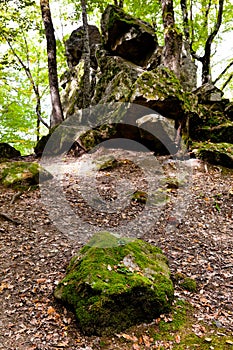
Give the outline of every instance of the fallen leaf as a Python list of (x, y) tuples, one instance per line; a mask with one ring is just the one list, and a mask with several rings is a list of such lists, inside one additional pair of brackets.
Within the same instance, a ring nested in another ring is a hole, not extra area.
[(212, 342), (212, 338), (205, 338), (205, 341), (209, 343)]
[(151, 342), (150, 343), (150, 338), (146, 335), (142, 335), (142, 338), (145, 346), (150, 348)]
[(176, 335), (175, 338), (176, 343), (179, 344), (181, 339), (180, 336), (181, 335)]
[(54, 308), (51, 306), (49, 306), (47, 312), (49, 315), (50, 315), (56, 312)]
[(40, 278), (35, 281), (39, 284), (46, 282), (46, 278)]
[(0, 293), (2, 293), (4, 289), (8, 289), (9, 288), (9, 284), (5, 282), (2, 282), (0, 286)]
[(138, 340), (139, 339), (135, 336), (131, 336), (127, 334), (121, 334), (121, 336), (125, 339), (133, 342), (137, 342)]

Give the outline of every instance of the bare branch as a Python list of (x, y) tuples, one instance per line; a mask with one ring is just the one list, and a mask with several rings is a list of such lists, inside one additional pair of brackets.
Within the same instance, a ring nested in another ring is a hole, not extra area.
[(223, 76), (232, 65), (233, 67), (233, 61), (231, 61), (219, 75), (213, 82), (213, 84), (216, 84)]
[(233, 77), (233, 72), (228, 78), (226, 81), (223, 85), (221, 89), (222, 90), (224, 90), (229, 83)]

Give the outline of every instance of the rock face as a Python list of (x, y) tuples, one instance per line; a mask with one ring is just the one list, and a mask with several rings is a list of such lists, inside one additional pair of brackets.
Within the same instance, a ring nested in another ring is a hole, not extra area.
[(233, 123), (231, 119), (231, 115), (229, 112), (231, 108), (231, 104), (227, 99), (222, 99), (222, 95), (221, 91), (210, 84), (205, 84), (204, 86), (196, 90), (200, 102), (199, 105), (199, 114), (193, 115), (190, 119), (190, 138), (192, 139), (192, 143), (191, 147), (195, 156), (215, 165), (221, 165), (229, 168), (233, 168), (232, 158), (233, 130)]
[(109, 5), (103, 14), (101, 22), (101, 27), (103, 35), (104, 47), (113, 55), (119, 56), (140, 66), (146, 66), (149, 59), (157, 46), (157, 39), (154, 28), (147, 23), (133, 17), (127, 14), (121, 9), (115, 6)]
[(150, 321), (157, 316), (166, 311), (170, 308), (173, 298), (173, 287), (167, 262), (167, 260), (160, 249), (145, 242), (140, 240), (130, 241), (114, 236), (107, 232), (103, 232), (93, 236), (90, 242), (80, 250), (78, 255), (72, 259), (68, 268), (66, 276), (58, 285), (55, 291), (55, 297), (74, 309), (79, 326), (84, 333), (90, 335), (97, 335), (112, 334), (123, 330), (132, 325), (142, 322)]
[[(79, 63), (81, 59), (83, 50), (83, 26), (82, 26), (75, 30), (74, 30), (69, 38), (65, 43), (66, 51), (67, 62), (69, 67), (71, 69)], [(90, 49), (91, 61), (91, 66), (95, 69), (97, 68), (97, 64), (95, 56), (96, 48), (97, 45), (101, 43), (101, 38), (100, 33), (97, 27), (93, 25), (88, 25)]]
[[(117, 107), (114, 113), (104, 114), (100, 117), (92, 116), (86, 120), (77, 120), (77, 125), (96, 125), (93, 121), (95, 117), (100, 127), (94, 128), (80, 137), (84, 147), (88, 150), (105, 140), (116, 138), (126, 138), (137, 141), (147, 147), (157, 155), (175, 154), (180, 144), (180, 129), (184, 141), (192, 148), (192, 143), (199, 143), (206, 140), (216, 144), (232, 143), (233, 113), (232, 103), (224, 99), (222, 91), (212, 84), (205, 84), (196, 90), (197, 68), (191, 57), (189, 46), (183, 41), (181, 64), (181, 75), (179, 79), (168, 69), (163, 66), (163, 47), (158, 46), (157, 39), (154, 29), (150, 25), (123, 12), (121, 8), (110, 5), (106, 8), (101, 20), (102, 38), (102, 44), (100, 44), (100, 34), (90, 25), (94, 38), (91, 42), (94, 48), (92, 51), (94, 71), (98, 72), (91, 77), (92, 85), (92, 95), (91, 106), (105, 105), (116, 102), (132, 104), (131, 111), (124, 113)], [(70, 71), (64, 74), (62, 82), (64, 91), (62, 99), (65, 117), (72, 117), (77, 115), (82, 107), (82, 79), (83, 63), (80, 59), (83, 44), (82, 43), (82, 28), (73, 32), (67, 43), (67, 49)], [(154, 113), (165, 119), (162, 123), (147, 116)], [(150, 109), (149, 113), (137, 112), (137, 106), (142, 106)], [(174, 132), (167, 133), (166, 124), (171, 128), (173, 123)], [(146, 122), (137, 120), (146, 117)], [(162, 136), (160, 140), (155, 135)], [(166, 146), (169, 145), (169, 152)], [(210, 162), (214, 159), (210, 157)]]
[(0, 158), (10, 159), (11, 158), (15, 158), (21, 156), (20, 152), (10, 145), (6, 143), (0, 143)]

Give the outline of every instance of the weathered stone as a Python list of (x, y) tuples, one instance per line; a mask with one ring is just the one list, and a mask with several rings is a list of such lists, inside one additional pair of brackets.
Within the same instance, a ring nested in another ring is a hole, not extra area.
[(53, 176), (43, 169), (38, 163), (25, 162), (19, 161), (14, 162), (4, 162), (0, 163), (0, 182), (3, 186), (16, 188), (25, 189), (38, 185), (39, 181), (39, 172), (40, 174), (40, 181), (45, 181)]
[(84, 333), (89, 335), (94, 334), (100, 335), (109, 334), (120, 332), (130, 326), (142, 322), (152, 321), (152, 319), (169, 310), (173, 299), (173, 286), (170, 276), (170, 272), (167, 264), (167, 260), (159, 248), (152, 245), (141, 240), (130, 241), (130, 239), (114, 236), (107, 232), (103, 232), (93, 236), (91, 241), (79, 251), (78, 255), (72, 259), (68, 268), (66, 276), (58, 285), (55, 291), (55, 297), (71, 307), (74, 311), (79, 325), (81, 329)]
[(149, 59), (157, 46), (157, 39), (154, 28), (147, 23), (133, 17), (125, 13), (121, 8), (109, 5), (103, 14), (101, 22), (101, 27), (103, 35), (104, 45), (107, 50), (114, 55), (120, 56), (140, 66), (146, 66)]
[(15, 158), (21, 156), (20, 151), (16, 150), (15, 148), (8, 144), (3, 142), (4, 143), (0, 143), (0, 158), (11, 159), (11, 158)]
[[(69, 38), (65, 43), (67, 60), (68, 65), (71, 69), (79, 63), (81, 59), (83, 50), (83, 26), (82, 26), (72, 32)], [(100, 33), (97, 27), (93, 25), (88, 25), (89, 38), (90, 50), (91, 66), (95, 69), (97, 68), (97, 64), (95, 56), (96, 48), (97, 45), (101, 44), (101, 38)]]
[[(166, 119), (156, 114), (151, 114), (152, 110), (140, 106), (135, 104), (113, 104), (112, 107), (113, 108), (98, 114), (94, 108), (93, 118), (96, 117), (96, 123), (101, 126), (92, 129), (81, 136), (80, 139), (86, 150), (90, 150), (101, 142), (111, 139), (121, 139), (120, 143), (117, 141), (118, 146), (124, 147), (122, 139), (126, 139), (136, 141), (136, 146), (131, 145), (130, 148), (138, 151), (142, 150), (143, 146), (156, 154), (160, 154), (164, 155), (177, 153), (177, 146), (173, 140), (175, 134), (174, 121), (170, 121), (166, 123)], [(127, 146), (125, 142), (126, 150)]]
[(177, 146), (174, 141), (175, 135), (175, 128), (174, 121), (165, 118), (158, 114), (150, 114), (139, 118), (136, 122), (138, 126), (140, 131), (140, 135), (142, 139), (149, 142), (149, 141), (154, 142), (152, 141), (158, 140), (157, 146), (154, 145), (155, 152), (158, 152), (158, 154), (175, 154), (177, 151)]
[(184, 103), (185, 97), (184, 92), (181, 85), (179, 81), (173, 73), (167, 69), (160, 67), (159, 68), (150, 72), (146, 71), (141, 74), (132, 87), (132, 92), (130, 102), (138, 104), (152, 109), (156, 111), (165, 117), (176, 120), (178, 119), (182, 119), (182, 110), (184, 114)]
[(42, 156), (43, 153), (46, 145), (51, 135), (52, 134), (47, 134), (49, 135), (45, 135), (40, 138), (40, 140), (39, 140), (34, 148), (34, 151), (37, 157), (38, 155), (38, 157)]
[(82, 90), (83, 83), (83, 70), (84, 62), (85, 61), (81, 60), (78, 65), (73, 68), (68, 72), (61, 77), (61, 84), (63, 88), (61, 92), (61, 102), (62, 104), (64, 117), (67, 118), (76, 114), (77, 114), (80, 109), (82, 109), (83, 103), (83, 88)]
[(158, 46), (150, 58), (147, 63), (147, 70), (149, 71), (153, 70), (157, 68), (161, 65), (162, 60), (162, 56), (163, 48), (162, 46)]
[(197, 86), (197, 67), (194, 61), (188, 56), (182, 56), (181, 63), (181, 67), (180, 80), (181, 84), (185, 91), (193, 91)]
[(205, 142), (201, 142), (199, 143), (194, 143), (192, 147), (193, 148), (193, 152), (195, 156), (204, 160), (214, 165), (220, 165), (229, 168), (233, 168), (233, 144), (227, 143), (215, 143)]
[(74, 124), (73, 120), (71, 121), (71, 125), (69, 125), (68, 118), (61, 126), (57, 126), (50, 130), (48, 134), (43, 136), (37, 143), (34, 149), (35, 153), (38, 157), (45, 156), (58, 155), (64, 153), (68, 153), (72, 149), (73, 145), (76, 147), (76, 135), (77, 131)]
[(195, 90), (192, 92), (198, 96), (199, 103), (213, 102), (220, 101), (222, 100), (223, 92), (211, 83), (206, 83)]
[(131, 89), (132, 85), (143, 71), (142, 67), (139, 67), (131, 62), (125, 60), (120, 57), (115, 56), (111, 56), (104, 50), (97, 50), (97, 58), (98, 64), (100, 71), (97, 76), (97, 84), (95, 88), (94, 96), (92, 100), (92, 104), (113, 102), (128, 102), (130, 97)]
[(113, 156), (109, 155), (105, 155), (100, 157), (99, 157), (94, 160), (95, 166), (97, 169), (98, 170), (104, 170), (111, 169), (115, 168), (118, 164), (117, 159)]

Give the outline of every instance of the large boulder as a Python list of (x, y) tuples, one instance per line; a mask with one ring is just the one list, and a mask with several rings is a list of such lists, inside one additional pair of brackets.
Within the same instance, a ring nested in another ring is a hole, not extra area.
[(215, 84), (209, 83), (207, 83), (202, 85), (195, 90), (193, 91), (198, 97), (200, 103), (204, 103), (220, 101), (222, 100), (223, 92), (214, 85)]
[[(165, 155), (168, 154), (175, 154), (177, 151), (177, 146), (174, 140), (175, 131), (174, 126), (174, 121), (168, 121), (168, 120), (152, 110), (136, 104), (124, 103), (107, 104), (105, 108), (100, 105), (96, 106), (90, 114), (89, 117), (88, 131), (80, 136), (81, 142), (85, 149), (89, 151), (97, 145), (110, 139), (112, 140), (112, 147), (131, 149), (143, 151), (143, 147), (157, 154)], [(136, 141), (134, 144), (125, 142), (122, 139)], [(98, 126), (91, 128), (89, 126), (93, 124)], [(117, 142), (113, 142), (115, 138)]]
[(21, 156), (20, 151), (16, 150), (15, 148), (10, 145), (6, 143), (2, 142), (1, 144), (0, 142), (0, 160), (1, 158), (6, 159), (16, 158), (20, 156)]
[(101, 26), (103, 37), (104, 46), (111, 54), (123, 57), (125, 59), (141, 66), (146, 66), (149, 59), (158, 45), (155, 31), (153, 27), (148, 23), (135, 18), (125, 13), (121, 8), (111, 5), (109, 5), (103, 14), (101, 21)]
[(165, 117), (176, 120), (184, 118), (184, 113), (188, 112), (187, 108), (188, 103), (190, 99), (183, 89), (179, 81), (174, 74), (166, 68), (160, 67), (154, 70), (143, 72), (137, 79), (132, 87), (130, 102), (144, 106), (152, 109), (160, 113)]
[(79, 252), (71, 261), (65, 277), (58, 285), (55, 291), (55, 297), (73, 309), (75, 313), (79, 326), (84, 333), (90, 335), (107, 335), (120, 332), (130, 326), (142, 322), (149, 322), (162, 313), (168, 311), (173, 300), (173, 285), (171, 279), (166, 257), (162, 253), (160, 249), (152, 245), (141, 240), (132, 241), (115, 236), (107, 232), (103, 232), (93, 236), (89, 244), (83, 247)]

